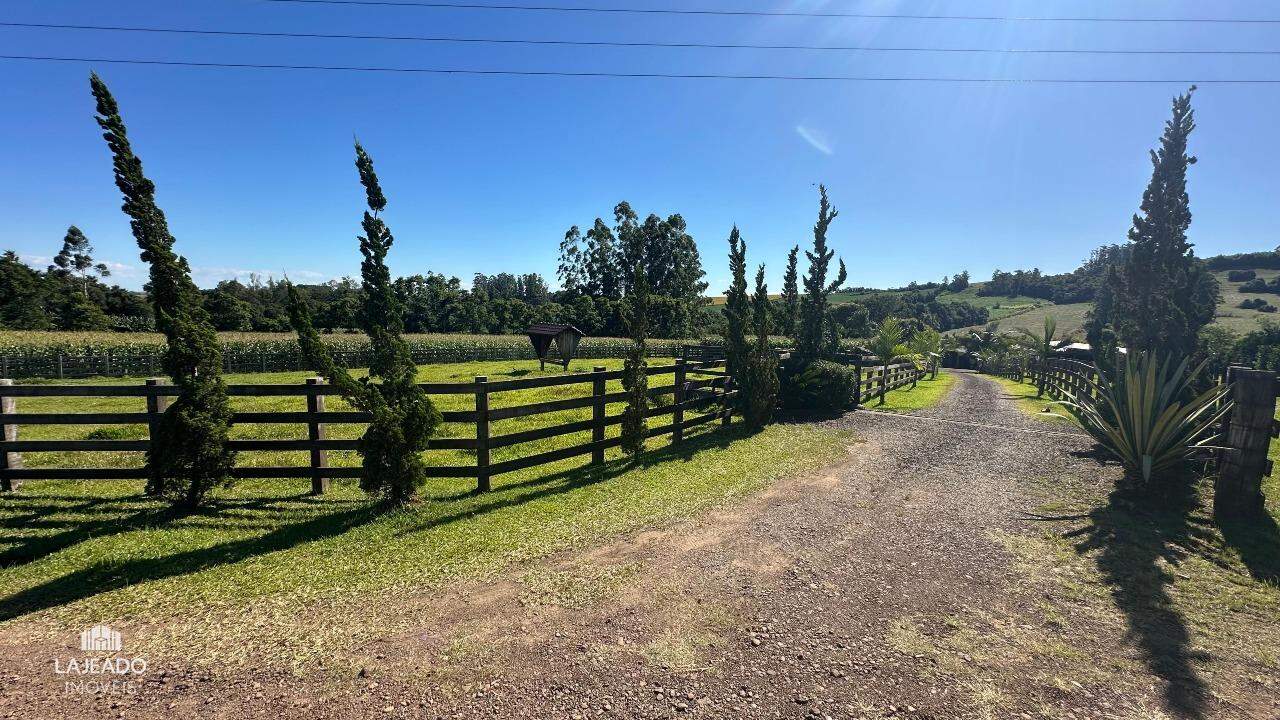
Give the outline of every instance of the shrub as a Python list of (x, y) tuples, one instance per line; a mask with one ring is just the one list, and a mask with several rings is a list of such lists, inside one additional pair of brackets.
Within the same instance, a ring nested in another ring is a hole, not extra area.
[(1247, 270), (1233, 270), (1228, 272), (1227, 280), (1231, 282), (1243, 282), (1252, 280), (1256, 278), (1256, 272), (1251, 269)]
[(642, 265), (637, 265), (633, 277), (633, 288), (627, 299), (627, 322), (632, 340), (631, 348), (624, 362), (622, 383), (627, 396), (627, 406), (623, 414), (621, 429), (621, 444), (623, 452), (634, 461), (638, 461), (644, 450), (647, 431), (648, 389), (645, 354), (648, 329), (648, 315), (649, 285)]
[(1244, 283), (1240, 286), (1239, 291), (1243, 293), (1268, 293), (1274, 291), (1262, 278), (1256, 278)]
[(813, 412), (825, 414), (839, 414), (851, 408), (854, 404), (857, 381), (856, 373), (852, 369), (831, 361), (817, 360), (797, 371), (787, 374), (783, 391), (784, 407), (791, 411)]
[(779, 383), (777, 371), (777, 355), (769, 345), (770, 316), (768, 292), (764, 277), (765, 267), (762, 263), (758, 269), (753, 301), (752, 317), (756, 340), (748, 353), (742, 375), (742, 390), (745, 400), (741, 403), (746, 424), (753, 430), (760, 429), (771, 421), (776, 406)]
[(1247, 298), (1239, 303), (1238, 307), (1242, 309), (1260, 309), (1268, 304), (1263, 298)]
[(1096, 404), (1062, 403), (1077, 409), (1083, 426), (1102, 445), (1121, 460), (1129, 474), (1149, 486), (1156, 480), (1167, 488), (1170, 479), (1164, 475), (1175, 470), (1196, 450), (1212, 446), (1222, 419), (1231, 410), (1228, 385), (1214, 385), (1202, 394), (1194, 395), (1192, 389), (1205, 364), (1188, 371), (1188, 361), (1161, 360), (1152, 352), (1131, 353), (1110, 379), (1100, 370), (1096, 387), (1098, 400)]

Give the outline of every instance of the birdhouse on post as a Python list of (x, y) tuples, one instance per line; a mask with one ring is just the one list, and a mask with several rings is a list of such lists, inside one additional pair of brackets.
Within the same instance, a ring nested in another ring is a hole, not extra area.
[[(571, 325), (561, 324), (532, 324), (526, 331), (540, 362), (540, 369), (544, 369), (547, 362), (560, 365), (567, 371), (570, 361), (575, 357), (579, 341), (585, 334)], [(550, 357), (554, 346), (556, 357)]]

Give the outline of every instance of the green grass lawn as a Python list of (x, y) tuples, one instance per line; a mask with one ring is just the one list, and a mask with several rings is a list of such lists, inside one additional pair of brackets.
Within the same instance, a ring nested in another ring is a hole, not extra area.
[(874, 399), (864, 406), (870, 409), (899, 412), (908, 412), (932, 407), (942, 401), (955, 385), (956, 375), (945, 369), (939, 371), (937, 378), (922, 380), (913, 388), (909, 385), (887, 394), (885, 404), (877, 405)]
[[(846, 431), (806, 424), (775, 425), (753, 435), (712, 422), (694, 430), (680, 446), (654, 437), (645, 465), (632, 469), (612, 451), (604, 468), (586, 468), (582, 457), (494, 477), (492, 493), (474, 495), (471, 480), (432, 479), (423, 490), (421, 503), (382, 514), (351, 480), (335, 480), (330, 494), (312, 498), (307, 480), (246, 480), (220, 492), (211, 508), (181, 516), (140, 494), (142, 481), (30, 481), (0, 502), (0, 627), (9, 639), (60, 637), (94, 623), (108, 623), (130, 634), (131, 648), (157, 658), (178, 653), (191, 662), (299, 664), (383, 632), (398, 598), (421, 595), (449, 580), (485, 576), (546, 555), (689, 514), (762, 487), (777, 478), (816, 469), (840, 457), (856, 439)], [(539, 374), (528, 361), (425, 366), (419, 372), (424, 381), (463, 381), (483, 373), (491, 379)], [(22, 399), (19, 408), (25, 412), (138, 410), (139, 398)], [(44, 453), (26, 455), (28, 465), (118, 466), (141, 461), (137, 453)], [(144, 427), (23, 426), (24, 438), (141, 437)], [(495, 407), (589, 393), (587, 385), (508, 392), (492, 399)], [(579, 410), (495, 423), (494, 435), (587, 416)], [(494, 451), (494, 461), (580, 442), (584, 437), (570, 436)], [(302, 398), (232, 398), (238, 409), (272, 410), (301, 409)], [(302, 426), (235, 427), (235, 437), (302, 437)], [(304, 464), (303, 453), (244, 453), (243, 465)], [(301, 382), (306, 373), (230, 376), (230, 382)], [(470, 464), (464, 451), (431, 451), (432, 462)], [(439, 397), (445, 409), (468, 409), (469, 396)], [(335, 426), (331, 437), (355, 437), (358, 426)], [(357, 464), (355, 453), (331, 453), (334, 464)], [(447, 436), (468, 436), (471, 427), (445, 426)], [(655, 376), (651, 385), (670, 384), (670, 376)], [(332, 397), (330, 408), (345, 407)]]
[(1037, 387), (1029, 382), (1021, 382), (994, 375), (987, 375), (987, 377), (997, 382), (1005, 390), (1006, 396), (1021, 410), (1028, 415), (1051, 426), (1059, 426), (1065, 429), (1078, 428), (1079, 424), (1073, 415), (1063, 406), (1055, 403), (1047, 394), (1043, 397), (1037, 398)]

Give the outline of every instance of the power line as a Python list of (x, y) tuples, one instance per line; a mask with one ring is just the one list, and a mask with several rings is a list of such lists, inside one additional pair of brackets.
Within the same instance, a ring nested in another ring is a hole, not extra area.
[(861, 82), (878, 83), (897, 82), (920, 83), (992, 84), (1154, 84), (1207, 85), (1216, 84), (1267, 85), (1280, 84), (1280, 79), (1238, 79), (1226, 78), (1204, 79), (1109, 78), (983, 78), (908, 76), (792, 75), (584, 71), (554, 71), (498, 69), (398, 67), (210, 62), (161, 60), (17, 55), (0, 55), (0, 60), (118, 64), (228, 69), (253, 69), (458, 75), (592, 78), (801, 81)]
[(209, 29), (10, 22), (0, 21), (0, 27), (44, 29), (234, 37), (380, 41), (480, 44), (510, 44), (544, 46), (729, 49), (820, 51), (946, 53), (989, 54), (1170, 55), (1203, 55), (1270, 56), (1280, 55), (1280, 50), (1226, 50), (1216, 49), (1194, 50), (1166, 49), (1025, 49), (958, 48), (834, 45), (728, 43), (584, 40), (395, 35), (225, 30)]
[(1054, 17), (877, 13), (822, 11), (780, 11), (729, 9), (700, 9), (566, 6), (562, 5), (504, 4), (378, 0), (266, 0), (267, 2), (309, 4), (448, 9), (582, 13), (776, 17), (886, 19), (957, 21), (1140, 23), (1276, 24), (1280, 24), (1280, 18), (1204, 18), (1192, 17), (1170, 18), (1134, 17)]

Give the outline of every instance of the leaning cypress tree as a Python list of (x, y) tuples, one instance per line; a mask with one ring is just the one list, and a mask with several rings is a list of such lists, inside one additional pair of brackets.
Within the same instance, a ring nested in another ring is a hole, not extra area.
[(403, 307), (395, 292), (385, 258), (395, 239), (379, 215), (387, 203), (370, 158), (358, 141), (355, 146), (357, 168), (369, 204), (362, 221), (363, 235), (358, 238), (362, 257), (362, 305), (357, 322), (370, 339), (370, 377), (357, 380), (335, 362), (314, 326), (309, 308), (293, 284), (288, 285), (290, 316), (305, 359), (344, 395), (353, 406), (373, 416), (369, 425), (357, 448), (362, 458), (361, 487), (370, 494), (378, 495), (394, 505), (410, 501), (426, 480), (426, 465), (421, 455), (428, 447), (429, 439), (442, 421), (439, 411), (415, 381), (417, 370), (403, 337)]
[(632, 341), (624, 361), (622, 383), (627, 396), (627, 406), (623, 414), (621, 430), (623, 452), (636, 461), (644, 450), (647, 428), (646, 417), (648, 405), (647, 364), (645, 357), (649, 308), (649, 285), (642, 265), (637, 265), (634, 272), (627, 304), (626, 320)]
[(826, 236), (830, 224), (839, 213), (830, 206), (825, 186), (820, 185), (820, 206), (818, 219), (814, 227), (814, 250), (805, 252), (811, 266), (804, 280), (805, 294), (801, 300), (799, 326), (797, 334), (797, 354), (800, 360), (806, 364), (822, 357), (830, 348), (828, 328), (829, 295), (845, 282), (847, 272), (844, 263), (840, 259), (838, 276), (832, 283), (827, 283), (829, 263), (834, 256), (834, 250), (827, 249)]
[(161, 364), (176, 386), (178, 396), (161, 417), (147, 453), (148, 479), (147, 492), (187, 508), (198, 506), (212, 489), (229, 483), (235, 455), (227, 446), (231, 412), (222, 375), (222, 357), (217, 335), (191, 276), (187, 261), (173, 251), (174, 241), (163, 212), (155, 203), (155, 185), (144, 175), (141, 161), (133, 152), (116, 102), (106, 85), (95, 73), (90, 76), (91, 89), (96, 102), (97, 120), (113, 156), (115, 182), (125, 197), (122, 209), (131, 219), (131, 230), (141, 250), (141, 259), (149, 263), (149, 295), (154, 308), (157, 329), (166, 336), (167, 346)]
[(1104, 317), (1105, 308), (1095, 307), (1090, 323), (1090, 336), (1098, 336), (1105, 325), (1111, 325), (1119, 341), (1132, 352), (1147, 350), (1186, 358), (1196, 352), (1199, 330), (1213, 320), (1219, 285), (1201, 261), (1196, 258), (1186, 235), (1192, 220), (1186, 184), (1188, 169), (1197, 159), (1187, 153), (1189, 136), (1196, 127), (1191, 102), (1193, 88), (1175, 98), (1157, 150), (1150, 151), (1153, 173), (1128, 234), (1129, 244), (1125, 260), (1108, 277), (1111, 307)]
[(800, 299), (798, 288), (798, 258), (799, 246), (795, 245), (789, 252), (786, 270), (784, 275), (782, 293), (783, 309), (777, 329), (783, 334), (789, 337), (794, 337), (796, 332), (796, 326), (799, 315)]
[(731, 275), (731, 283), (726, 292), (726, 303), (722, 310), (727, 322), (725, 335), (726, 371), (732, 375), (740, 371), (745, 361), (749, 347), (746, 337), (747, 328), (750, 322), (750, 306), (748, 298), (745, 271), (745, 261), (746, 245), (741, 239), (739, 231), (736, 225), (732, 228), (729, 238), (729, 264)]
[(767, 286), (765, 282), (765, 265), (758, 266), (752, 303), (755, 341), (748, 355), (745, 369), (743, 373), (744, 382), (742, 388), (745, 423), (752, 430), (761, 428), (772, 419), (780, 384), (777, 372), (777, 355), (769, 345), (769, 333), (771, 329), (770, 306)]

